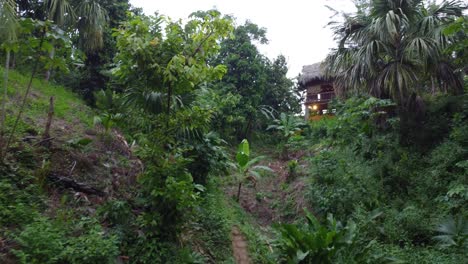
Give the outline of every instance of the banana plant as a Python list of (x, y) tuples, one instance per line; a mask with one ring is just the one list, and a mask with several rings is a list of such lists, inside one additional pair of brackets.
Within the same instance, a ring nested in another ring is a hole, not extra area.
[(238, 184), (238, 189), (236, 199), (239, 203), (240, 198), (241, 190), (243, 182), (248, 181), (252, 181), (255, 187), (257, 180), (260, 176), (260, 171), (266, 171), (273, 172), (273, 170), (267, 166), (255, 165), (260, 161), (266, 157), (262, 156), (258, 156), (254, 158), (251, 158), (250, 153), (250, 149), (248, 140), (244, 139), (239, 145), (238, 150), (236, 156), (236, 163), (234, 165), (238, 172), (236, 176)]

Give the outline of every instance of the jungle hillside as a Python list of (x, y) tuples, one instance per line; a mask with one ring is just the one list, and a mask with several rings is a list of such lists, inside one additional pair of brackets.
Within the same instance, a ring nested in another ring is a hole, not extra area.
[[(258, 47), (269, 44), (268, 29), (249, 20), (242, 21), (218, 10), (195, 10), (187, 19), (174, 19), (164, 14), (147, 15), (127, 0), (0, 0), (0, 263), (10, 264), (199, 263), (299, 263), (303, 264), (354, 263), (468, 263), (468, 21), (466, 0), (354, 0), (355, 12), (336, 12), (327, 25), (336, 43), (317, 68), (333, 96), (323, 109), (308, 105), (310, 91), (303, 72), (290, 77), (287, 54), (269, 58)], [(324, 95), (315, 94), (317, 101)]]

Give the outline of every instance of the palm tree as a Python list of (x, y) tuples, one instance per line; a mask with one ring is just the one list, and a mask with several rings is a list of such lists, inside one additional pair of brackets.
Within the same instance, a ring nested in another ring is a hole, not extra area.
[[(79, 34), (79, 46), (87, 53), (91, 53), (102, 49), (104, 45), (103, 40), (104, 28), (106, 27), (108, 19), (107, 12), (96, 0), (81, 0), (69, 2), (68, 0), (46, 0), (45, 3), (47, 12), (46, 14), (46, 18), (54, 21), (57, 25), (63, 29), (69, 27), (73, 30), (77, 30)], [(50, 69), (48, 69), (46, 73), (46, 80), (48, 80), (50, 76)], [(52, 49), (49, 55), (52, 59), (56, 49)]]
[(441, 247), (451, 247), (468, 248), (468, 223), (465, 218), (464, 219), (461, 215), (456, 218), (450, 216), (446, 219), (437, 225), (436, 230), (439, 234), (432, 238), (438, 241)]
[(451, 38), (441, 33), (445, 26), (456, 18), (462, 16), (463, 7), (460, 1), (445, 1), (438, 5), (434, 3), (426, 4), (421, 0), (375, 0), (373, 1), (361, 1), (355, 14), (344, 14), (344, 23), (336, 23), (333, 28), (335, 36), (339, 41), (339, 46), (326, 58), (325, 65), (327, 73), (335, 78), (337, 89), (343, 93), (350, 91), (365, 92), (380, 98), (391, 98), (403, 105), (409, 102), (409, 98), (428, 87), (431, 80), (439, 84), (439, 89), (445, 92), (450, 89), (456, 92), (463, 92), (461, 77), (454, 71), (454, 67), (450, 63), (450, 56), (443, 53), (444, 49), (451, 43)]
[(268, 125), (267, 130), (275, 129), (280, 132), (282, 136), (282, 145), (281, 158), (286, 159), (288, 158), (288, 145), (289, 139), (300, 131), (306, 124), (301, 120), (297, 117), (292, 115), (288, 115), (285, 113), (281, 113), (280, 118), (273, 121), (276, 124)]

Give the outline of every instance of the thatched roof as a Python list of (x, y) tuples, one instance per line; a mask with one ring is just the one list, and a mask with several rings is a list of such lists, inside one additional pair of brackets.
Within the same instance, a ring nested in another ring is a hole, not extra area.
[(309, 65), (303, 66), (302, 72), (298, 79), (299, 84), (304, 85), (308, 84), (307, 83), (319, 81), (323, 81), (325, 80), (325, 76), (321, 62), (320, 62)]

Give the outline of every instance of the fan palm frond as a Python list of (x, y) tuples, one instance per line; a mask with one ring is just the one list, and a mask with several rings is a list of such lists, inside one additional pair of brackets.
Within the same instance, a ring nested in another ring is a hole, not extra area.
[(107, 23), (108, 18), (107, 11), (96, 1), (90, 0), (88, 1), (83, 1), (78, 5), (77, 10), (77, 15), (79, 18), (78, 24), (78, 28), (80, 35), (80, 43), (83, 48), (84, 49), (89, 52), (95, 52), (103, 47), (103, 39), (104, 29)]
[(76, 17), (74, 9), (70, 2), (66, 0), (46, 0), (45, 3), (48, 9), (47, 14), (48, 12), (48, 19), (53, 20), (56, 24), (60, 26), (64, 26), (66, 24), (70, 23), (75, 20)]
[(457, 17), (462, 15), (463, 5), (458, 1), (445, 1), (439, 4), (432, 3), (426, 8), (422, 0), (377, 0), (371, 2), (367, 11), (361, 11), (345, 17), (345, 21), (339, 26), (333, 26), (334, 34), (338, 39), (338, 48), (330, 53), (325, 60), (325, 69), (328, 76), (335, 79), (336, 89), (339, 94), (345, 94), (349, 91), (365, 91), (372, 95), (382, 97), (390, 97), (399, 102), (405, 101), (414, 92), (424, 88), (424, 82), (428, 82), (428, 74), (439, 81), (443, 90), (461, 91), (461, 76), (447, 63), (449, 55), (442, 53), (450, 42), (450, 38), (443, 34), (443, 29), (447, 22), (453, 21)]
[(16, 39), (17, 35), (18, 20), (16, 14), (16, 1), (12, 0), (0, 0), (0, 39), (10, 41)]

